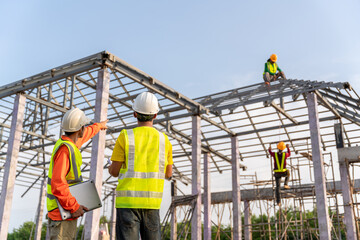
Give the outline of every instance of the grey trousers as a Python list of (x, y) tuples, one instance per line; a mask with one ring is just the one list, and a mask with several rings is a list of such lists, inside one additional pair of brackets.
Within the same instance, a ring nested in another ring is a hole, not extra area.
[(284, 73), (285, 72), (278, 72), (278, 73), (274, 75), (270, 75), (270, 73), (266, 72), (267, 73), (263, 74), (263, 78), (265, 82), (271, 82), (276, 80), (280, 77), (284, 79), (286, 79), (286, 77)]
[(280, 185), (281, 177), (285, 177), (285, 180), (284, 185), (288, 185), (289, 178), (290, 174), (290, 171), (288, 170), (285, 172), (278, 172), (274, 173), (276, 183), (275, 194), (276, 198), (276, 202), (277, 204), (280, 203), (281, 199), (280, 194)]

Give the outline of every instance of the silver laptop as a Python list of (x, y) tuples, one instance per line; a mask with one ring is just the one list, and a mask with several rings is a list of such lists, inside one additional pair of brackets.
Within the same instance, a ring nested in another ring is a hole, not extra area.
[[(84, 206), (88, 208), (89, 210), (90, 211), (101, 207), (102, 206), (101, 201), (96, 188), (95, 184), (93, 180), (83, 182), (70, 186), (69, 189), (71, 193), (76, 199), (79, 204)], [(70, 211), (64, 209), (60, 204), (57, 199), (56, 199), (62, 219), (65, 220), (71, 218), (71, 214)]]

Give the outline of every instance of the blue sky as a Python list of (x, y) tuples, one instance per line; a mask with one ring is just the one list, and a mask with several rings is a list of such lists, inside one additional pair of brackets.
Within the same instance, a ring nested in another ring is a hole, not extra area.
[[(264, 63), (272, 53), (278, 54), (278, 64), (289, 78), (341, 82), (347, 81), (360, 93), (360, 2), (354, 0), (334, 1), (330, 0), (276, 1), (203, 1), (165, 1), (161, 0), (145, 1), (68, 1), (0, 1), (0, 86), (4, 85), (100, 51), (107, 50), (191, 98), (251, 84), (261, 82)], [(10, 229), (22, 223), (15, 220), (24, 211), (17, 208), (11, 218)], [(27, 219), (33, 218), (35, 209), (26, 215)], [(28, 198), (38, 198), (37, 193)]]

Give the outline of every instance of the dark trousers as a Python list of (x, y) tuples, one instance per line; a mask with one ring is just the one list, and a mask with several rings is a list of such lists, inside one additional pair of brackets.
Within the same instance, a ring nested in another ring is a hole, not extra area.
[(285, 177), (285, 180), (284, 185), (288, 185), (289, 178), (290, 174), (289, 170), (284, 171), (286, 172), (276, 172), (274, 173), (276, 184), (276, 190), (275, 188), (276, 194), (275, 192), (276, 198), (276, 202), (277, 204), (280, 203), (281, 200), (280, 195), (280, 187), (281, 177)]
[(138, 240), (140, 235), (142, 240), (161, 240), (160, 227), (160, 217), (158, 209), (137, 209), (121, 208), (117, 208), (116, 225), (116, 240)]

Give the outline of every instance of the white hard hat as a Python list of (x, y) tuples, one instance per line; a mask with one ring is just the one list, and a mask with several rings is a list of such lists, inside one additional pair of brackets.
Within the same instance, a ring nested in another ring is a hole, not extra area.
[(90, 123), (91, 120), (90, 119), (86, 117), (84, 112), (78, 108), (73, 108), (65, 113), (64, 117), (63, 117), (61, 126), (63, 131), (68, 132), (75, 132), (81, 129), (81, 127), (89, 123)]
[(149, 92), (143, 92), (137, 96), (134, 103), (133, 104), (132, 109), (136, 112), (147, 115), (153, 115), (158, 113), (159, 109), (158, 101), (155, 95)]

